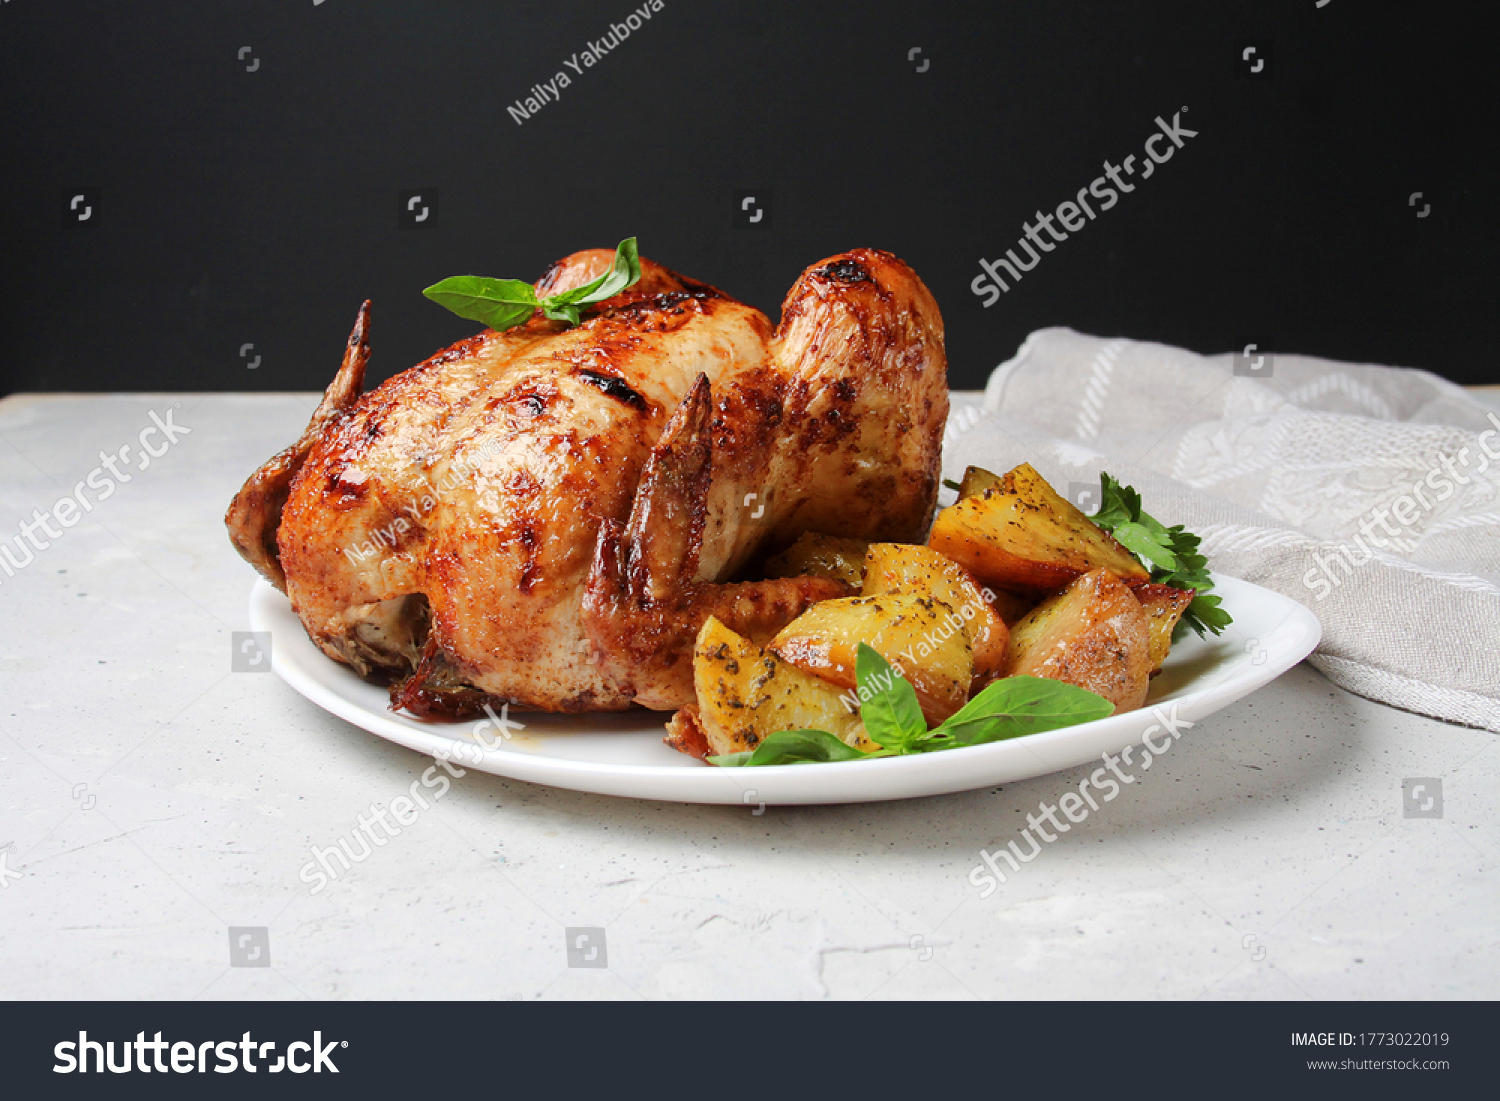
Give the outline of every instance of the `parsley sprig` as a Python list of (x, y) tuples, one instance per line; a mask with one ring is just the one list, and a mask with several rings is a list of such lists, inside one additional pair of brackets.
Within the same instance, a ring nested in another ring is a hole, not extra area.
[(870, 645), (860, 642), (856, 659), (856, 677), (862, 702), (860, 714), (869, 738), (881, 748), (866, 752), (849, 745), (828, 731), (812, 729), (782, 730), (767, 736), (756, 749), (707, 758), (711, 763), (721, 766), (757, 766), (866, 759), (938, 751), (982, 744), (1096, 720), (1112, 714), (1114, 705), (1097, 695), (1064, 682), (1028, 676), (1007, 677), (990, 684), (940, 726), (929, 729), (911, 684)]
[(482, 322), (497, 332), (525, 323), (539, 308), (548, 319), (564, 321), (571, 326), (579, 325), (582, 309), (610, 298), (633, 285), (642, 277), (636, 238), (630, 237), (618, 244), (611, 269), (585, 285), (538, 300), (532, 284), (517, 280), (505, 280), (474, 276), (456, 276), (445, 279), (423, 290), (424, 295), (461, 317)]
[(1152, 582), (1194, 591), (1195, 595), (1178, 625), (1177, 633), (1190, 626), (1201, 638), (1207, 631), (1217, 635), (1232, 622), (1232, 617), (1220, 607), (1221, 599), (1207, 591), (1214, 587), (1205, 556), (1199, 553), (1200, 537), (1184, 530), (1183, 526), (1166, 527), (1142, 509), (1140, 494), (1132, 487), (1123, 485), (1106, 472), (1101, 472), (1103, 507), (1090, 518), (1150, 567)]

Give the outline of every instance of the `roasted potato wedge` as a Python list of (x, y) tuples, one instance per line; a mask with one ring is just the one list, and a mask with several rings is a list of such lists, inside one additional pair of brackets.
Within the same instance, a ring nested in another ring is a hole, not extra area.
[(787, 549), (767, 560), (765, 568), (767, 578), (814, 576), (831, 578), (845, 583), (855, 590), (859, 590), (862, 580), (865, 554), (870, 544), (863, 540), (805, 532)]
[(933, 598), (958, 612), (970, 641), (973, 666), (971, 693), (1003, 674), (1009, 639), (1009, 629), (994, 606), (997, 594), (988, 588), (982, 589), (961, 566), (929, 547), (908, 544), (875, 543), (866, 554), (862, 595), (870, 596), (888, 593), (912, 593)]
[(1130, 588), (1147, 615), (1153, 675), (1160, 670), (1170, 651), (1174, 629), (1195, 595), (1192, 591), (1154, 583), (1143, 583)]
[(668, 726), (668, 743), (691, 753), (702, 743), (715, 756), (754, 749), (769, 735), (783, 729), (822, 729), (861, 749), (877, 748), (866, 736), (857, 709), (846, 705), (838, 689), (769, 653), (710, 616), (698, 634), (694, 655), (694, 678), (698, 707), (681, 709)]
[(1093, 692), (1115, 704), (1117, 713), (1140, 708), (1146, 697), (1152, 665), (1147, 614), (1127, 585), (1107, 569), (1095, 569), (1079, 577), (1061, 592), (1047, 599), (1015, 625), (1010, 637), (1009, 675), (1030, 675), (1063, 681)]
[(768, 647), (775, 655), (822, 680), (846, 690), (857, 688), (856, 663), (859, 642), (866, 642), (899, 670), (912, 686), (929, 725), (939, 723), (960, 709), (967, 700), (973, 673), (972, 653), (963, 618), (946, 603), (914, 592), (838, 599), (817, 603), (777, 634)]
[(1002, 478), (986, 469), (970, 465), (966, 468), (958, 493), (960, 499), (977, 496), (987, 489), (998, 486)]
[(927, 544), (960, 564), (980, 581), (1009, 591), (1053, 592), (1090, 570), (1103, 568), (1128, 581), (1147, 581), (1150, 575), (1127, 550), (1059, 494), (1028, 464), (1022, 464), (977, 496), (964, 498), (938, 514)]

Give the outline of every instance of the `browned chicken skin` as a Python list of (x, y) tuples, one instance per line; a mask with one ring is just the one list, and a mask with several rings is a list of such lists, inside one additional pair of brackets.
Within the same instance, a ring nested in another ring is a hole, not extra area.
[[(485, 330), (358, 397), (367, 356), (368, 303), (362, 310), (344, 363), (302, 439), (251, 476), (225, 517), (237, 550), (287, 594), (313, 641), (332, 658), (392, 678), (392, 705), (423, 714), (461, 715), (493, 700), (550, 711), (612, 710), (637, 704), (669, 710), (692, 702), (691, 642), (710, 613), (750, 637), (768, 637), (811, 603), (846, 591), (826, 578), (732, 581), (762, 551), (784, 545), (805, 529), (872, 539), (916, 541), (926, 533), (936, 498), (941, 439), (948, 411), (941, 317), (930, 294), (913, 272), (889, 253), (861, 248), (810, 267), (790, 290), (776, 331), (759, 311), (644, 259), (642, 280), (569, 330), (540, 316), (503, 334)], [(590, 249), (555, 264), (536, 286), (541, 296), (583, 284), (608, 268), (613, 251)]]

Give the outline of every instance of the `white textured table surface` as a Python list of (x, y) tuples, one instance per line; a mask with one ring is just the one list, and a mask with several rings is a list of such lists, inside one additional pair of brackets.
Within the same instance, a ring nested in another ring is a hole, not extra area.
[[(856, 807), (740, 809), (644, 803), (558, 791), (470, 772), (428, 813), (316, 896), (297, 876), (312, 846), (334, 846), (372, 806), (402, 793), (430, 762), (321, 712), (270, 674), (230, 673), (231, 631), (244, 629), (252, 572), (229, 548), (220, 516), (244, 476), (302, 430), (313, 396), (15, 396), (0, 403), (0, 541), (129, 444), (114, 491), (0, 585), (0, 930), (0, 996), (146, 998), (1085, 997), (1434, 998), (1500, 996), (1500, 755), (1495, 734), (1440, 724), (1346, 695), (1305, 666), (1195, 728), (1118, 799), (1050, 845), (986, 899), (967, 879), (981, 852), (1017, 839), (1026, 815), (1075, 785), (1087, 768), (966, 795)], [(167, 410), (192, 432), (138, 470), (138, 435)], [(565, 927), (603, 927), (608, 967), (568, 967)], [(1442, 780), (1442, 817), (1406, 818), (1401, 784), (1412, 777)], [(264, 929), (271, 967), (230, 966), (230, 926)]]

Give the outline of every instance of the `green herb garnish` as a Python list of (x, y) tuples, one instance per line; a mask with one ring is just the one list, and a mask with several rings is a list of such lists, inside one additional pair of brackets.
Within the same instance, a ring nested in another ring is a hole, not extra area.
[(1134, 488), (1120, 484), (1106, 472), (1101, 472), (1103, 506), (1091, 519), (1150, 567), (1152, 581), (1196, 593), (1174, 631), (1174, 637), (1179, 637), (1190, 626), (1201, 638), (1207, 631), (1217, 635), (1232, 622), (1232, 617), (1220, 607), (1221, 600), (1207, 591), (1214, 587), (1205, 556), (1198, 552), (1200, 537), (1185, 531), (1182, 526), (1166, 527), (1142, 510), (1140, 494)]
[(721, 766), (773, 765), (822, 762), (861, 759), (872, 755), (848, 745), (829, 732), (817, 729), (779, 730), (764, 739), (756, 749), (706, 758), (710, 763)]
[(505, 280), (474, 276), (458, 276), (445, 279), (423, 290), (424, 295), (461, 317), (482, 322), (495, 331), (501, 331), (525, 323), (539, 308), (548, 319), (564, 321), (571, 326), (579, 325), (582, 309), (610, 298), (633, 285), (642, 277), (636, 237), (624, 239), (617, 247), (611, 269), (586, 285), (538, 300), (532, 285), (518, 280)]
[(1097, 695), (1064, 682), (1028, 676), (1006, 677), (986, 687), (958, 712), (937, 727), (928, 728), (911, 684), (869, 645), (860, 642), (856, 662), (856, 676), (862, 700), (860, 714), (870, 739), (882, 748), (864, 753), (823, 730), (782, 730), (769, 735), (753, 750), (707, 758), (718, 766), (755, 766), (865, 759), (930, 752), (981, 744), (1100, 719), (1114, 712), (1114, 705)]

